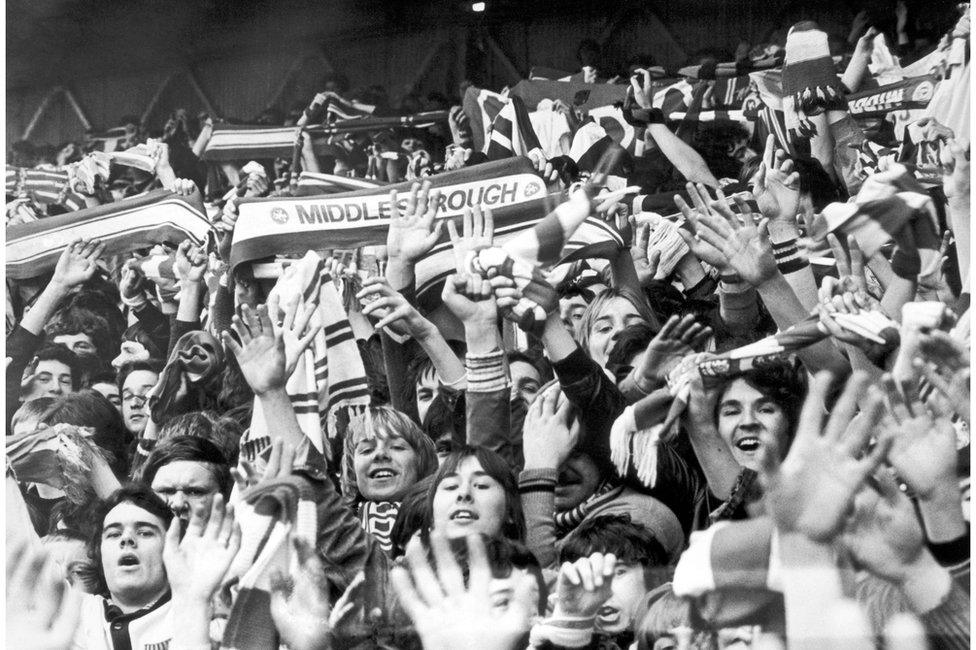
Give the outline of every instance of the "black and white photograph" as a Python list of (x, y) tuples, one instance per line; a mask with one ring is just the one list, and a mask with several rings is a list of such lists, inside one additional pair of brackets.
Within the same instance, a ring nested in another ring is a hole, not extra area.
[(14, 650), (965, 650), (971, 648), (971, 5), (953, 0), (90, 0), (5, 1), (6, 301), (5, 647)]

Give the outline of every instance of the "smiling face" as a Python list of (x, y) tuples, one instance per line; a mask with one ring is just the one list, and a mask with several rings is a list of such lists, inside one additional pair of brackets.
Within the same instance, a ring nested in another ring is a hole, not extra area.
[(353, 463), (358, 489), (365, 499), (371, 501), (399, 501), (403, 495), (418, 479), (418, 457), (416, 452), (405, 439), (397, 435), (375, 435), (370, 430), (359, 433), (354, 446)]
[(637, 563), (617, 562), (614, 572), (614, 576), (611, 588), (611, 596), (600, 608), (595, 622), (597, 630), (606, 634), (618, 634), (632, 629), (636, 613), (642, 599), (648, 591), (644, 579), (644, 567)]
[(219, 491), (219, 486), (210, 464), (193, 461), (179, 460), (164, 465), (158, 469), (151, 483), (152, 490), (167, 503), (176, 516), (188, 522), (192, 510), (202, 508), (209, 512), (214, 497)]
[(619, 296), (610, 299), (604, 305), (594, 320), (589, 332), (587, 351), (592, 359), (598, 363), (601, 367), (605, 367), (617, 335), (627, 327), (639, 323), (644, 323), (645, 319), (639, 314), (634, 306), (625, 298)]
[(25, 395), (23, 401), (27, 401), (41, 397), (56, 397), (73, 392), (72, 381), (72, 370), (68, 365), (53, 359), (46, 359), (37, 362), (29, 393)]
[(165, 592), (168, 585), (162, 557), (166, 526), (159, 517), (132, 503), (124, 502), (112, 508), (104, 519), (100, 545), (103, 573), (113, 600), (121, 606), (142, 607), (150, 604)]
[(125, 426), (128, 431), (136, 435), (140, 434), (145, 430), (149, 415), (148, 403), (146, 397), (147, 393), (154, 387), (158, 380), (157, 373), (147, 370), (134, 370), (126, 377), (121, 395), (122, 399), (122, 413)]
[(433, 528), (444, 532), (448, 538), (459, 538), (471, 533), (481, 533), (491, 537), (500, 536), (505, 522), (506, 498), (504, 489), (499, 482), (486, 473), (476, 457), (468, 456), (461, 460), (455, 472), (447, 474), (435, 487), (433, 502)]
[(781, 442), (780, 447), (785, 450), (785, 443), (789, 430), (789, 422), (783, 409), (777, 404), (750, 385), (743, 378), (737, 378), (729, 384), (720, 398), (718, 413), (718, 431), (723, 439), (729, 446), (733, 456), (740, 465), (758, 471), (758, 453), (761, 446), (760, 435), (765, 430)]
[(601, 477), (599, 469), (590, 457), (581, 453), (573, 453), (563, 464), (559, 469), (555, 494), (554, 504), (558, 512), (565, 512), (579, 505), (595, 492), (599, 485)]

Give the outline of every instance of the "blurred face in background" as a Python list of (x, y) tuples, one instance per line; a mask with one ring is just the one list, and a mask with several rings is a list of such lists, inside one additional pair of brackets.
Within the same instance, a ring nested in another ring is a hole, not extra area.
[(142, 434), (146, 427), (149, 417), (149, 411), (147, 397), (148, 393), (156, 384), (158, 380), (158, 374), (148, 370), (134, 370), (127, 376), (123, 385), (121, 396), (122, 402), (122, 413), (125, 426), (127, 430), (137, 436)]

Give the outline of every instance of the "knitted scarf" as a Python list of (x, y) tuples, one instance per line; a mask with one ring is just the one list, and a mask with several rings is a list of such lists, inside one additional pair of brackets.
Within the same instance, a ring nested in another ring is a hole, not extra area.
[(357, 509), (363, 529), (377, 540), (381, 548), (387, 553), (392, 552), (393, 544), (391, 538), (392, 531), (400, 506), (400, 502), (385, 502), (362, 501)]
[(144, 195), (7, 228), (6, 255), (6, 271), (9, 277), (20, 280), (36, 277), (52, 270), (64, 249), (77, 239), (100, 239), (106, 244), (105, 257), (123, 255), (140, 248), (149, 248), (159, 242), (180, 242), (188, 238), (197, 246), (204, 241), (211, 226), (197, 194), (194, 198), (177, 195), (167, 190), (158, 190)]
[(844, 111), (847, 107), (844, 88), (835, 70), (829, 51), (827, 34), (819, 29), (814, 22), (799, 22), (791, 28), (787, 38), (782, 78), (783, 101), (787, 128), (799, 137), (807, 138), (813, 135), (815, 128), (809, 118), (831, 111)]
[(557, 537), (561, 538), (568, 534), (578, 526), (590, 511), (601, 505), (611, 501), (622, 493), (623, 487), (613, 483), (607, 478), (589, 498), (572, 509), (554, 514), (554, 520), (556, 525)]
[(293, 536), (301, 539), (314, 549), (318, 520), (313, 488), (304, 478), (292, 475), (286, 477), (263, 481), (243, 492), (236, 511), (242, 534), (241, 547), (223, 581), (222, 593), (236, 592), (221, 644), (222, 650), (271, 650), (279, 648), (279, 638), (270, 614), (270, 578), (275, 570), (287, 575), (295, 572), (299, 564), (291, 543)]
[[(371, 403), (364, 366), (340, 295), (325, 267), (325, 262), (313, 251), (308, 251), (300, 261), (290, 266), (287, 273), (279, 279), (269, 296), (276, 295), (282, 306), (297, 297), (302, 303), (314, 305), (324, 326), (301, 357), (286, 385), (299, 425), (306, 437), (306, 444), (296, 452), (296, 466), (319, 464), (320, 460), (334, 461), (340, 454), (350, 411), (360, 411)], [(260, 402), (254, 401), (254, 425), (246, 435), (249, 454), (260, 454), (270, 445), (271, 439)]]

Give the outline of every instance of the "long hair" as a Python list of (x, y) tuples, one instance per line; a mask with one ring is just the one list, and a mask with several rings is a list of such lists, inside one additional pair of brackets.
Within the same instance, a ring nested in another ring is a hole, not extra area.
[(655, 334), (661, 327), (659, 320), (649, 307), (646, 298), (630, 289), (625, 287), (609, 289), (598, 296), (588, 305), (577, 325), (575, 336), (576, 340), (583, 350), (587, 351), (591, 331), (596, 321), (602, 314), (607, 305), (615, 298), (623, 298), (630, 302), (640, 316), (653, 330)]
[[(806, 374), (802, 367), (786, 361), (772, 363), (733, 375), (726, 379), (719, 392), (720, 396), (724, 394), (735, 379), (741, 379), (782, 409), (789, 425), (788, 432), (788, 442), (791, 444), (797, 428), (801, 409), (807, 393)], [(719, 409), (721, 402), (721, 397), (716, 403), (713, 420), (717, 422)], [(784, 454), (788, 447), (783, 449)]]
[(344, 457), (342, 469), (342, 483), (343, 501), (350, 505), (354, 506), (364, 500), (356, 479), (354, 463), (354, 451), (359, 433), (383, 439), (396, 436), (403, 438), (415, 452), (417, 457), (417, 480), (421, 479), (434, 473), (437, 467), (437, 456), (434, 444), (407, 415), (389, 406), (369, 406), (366, 414), (353, 417), (348, 428), (344, 443)]
[(114, 474), (118, 477), (125, 476), (128, 465), (128, 446), (132, 439), (131, 434), (125, 429), (122, 417), (114, 405), (100, 393), (89, 389), (59, 397), (42, 415), (40, 420), (46, 425), (63, 424), (90, 427), (95, 431), (92, 440), (105, 454), (107, 460)]
[[(507, 462), (496, 452), (485, 448), (466, 445), (448, 454), (435, 474), (427, 498), (430, 525), (433, 526), (433, 502), (438, 486), (448, 475), (456, 473), (460, 465), (466, 458), (473, 457), (478, 461), (484, 472), (499, 483), (505, 492), (505, 518), (501, 534), (507, 539), (521, 542), (525, 541), (526, 527), (516, 478)], [(429, 536), (429, 530), (425, 530), (423, 537)]]

